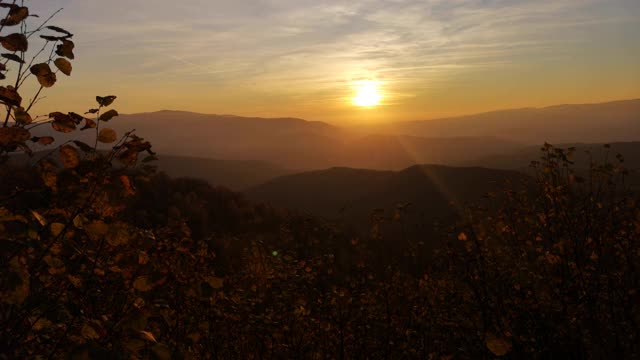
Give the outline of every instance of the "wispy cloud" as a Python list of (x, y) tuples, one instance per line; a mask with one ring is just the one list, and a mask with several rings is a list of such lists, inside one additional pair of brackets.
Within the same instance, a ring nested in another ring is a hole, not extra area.
[[(72, 24), (78, 34), (79, 52), (105, 73), (125, 74), (127, 78), (153, 82), (162, 80), (195, 83), (214, 82), (220, 89), (242, 84), (259, 84), (281, 93), (296, 93), (345, 84), (355, 79), (376, 77), (388, 82), (417, 83), (445, 78), (451, 74), (519, 64), (528, 58), (539, 62), (571, 54), (576, 48), (590, 46), (593, 35), (640, 19), (640, 2), (633, 0), (354, 0), (347, 1), (273, 0), (231, 1), (221, 0), (109, 0), (60, 0), (61, 5), (68, 8), (61, 21)], [(49, 11), (55, 1), (35, 4), (41, 12)]]

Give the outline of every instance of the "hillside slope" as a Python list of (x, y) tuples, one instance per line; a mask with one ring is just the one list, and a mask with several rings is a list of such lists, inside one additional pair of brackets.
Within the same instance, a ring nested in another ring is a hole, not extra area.
[(386, 127), (385, 131), (418, 136), (445, 137), (452, 136), (497, 136), (504, 139), (531, 144), (537, 144), (545, 142), (556, 143), (604, 143), (640, 140), (640, 99), (591, 104), (582, 104), (560, 105), (541, 108), (532, 108), (503, 110), (471, 115), (432, 120), (403, 122)]
[(404, 212), (408, 225), (429, 226), (435, 221), (450, 221), (452, 217), (456, 217), (463, 205), (480, 201), (486, 193), (501, 190), (505, 182), (512, 182), (516, 187), (528, 178), (517, 171), (497, 170), (475, 167), (451, 167), (435, 165), (416, 165), (398, 172), (337, 168), (284, 176), (247, 190), (246, 194), (252, 200), (268, 203), (280, 207), (292, 209), (332, 219), (340, 219), (358, 227), (366, 227), (374, 210), (384, 210), (385, 216), (392, 217), (400, 208)]

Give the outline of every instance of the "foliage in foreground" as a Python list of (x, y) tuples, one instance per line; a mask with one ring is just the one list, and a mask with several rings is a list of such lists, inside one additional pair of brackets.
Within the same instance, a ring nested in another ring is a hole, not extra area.
[[(38, 174), (28, 170), (20, 180), (32, 186), (21, 195), (3, 203), (1, 220), (3, 249), (2, 334), (5, 355), (92, 358), (350, 358), (529, 357), (598, 358), (612, 354), (621, 359), (638, 356), (638, 274), (640, 221), (636, 197), (620, 187), (625, 174), (612, 165), (594, 167), (585, 179), (571, 173), (565, 152), (548, 147), (538, 169), (538, 193), (505, 191), (508, 198), (495, 205), (501, 210), (470, 209), (465, 223), (449, 235), (451, 244), (418, 274), (404, 270), (399, 264), (412, 261), (411, 251), (397, 251), (392, 258), (378, 251), (378, 242), (395, 242), (399, 247), (406, 246), (396, 239), (358, 237), (316, 220), (249, 204), (239, 196), (194, 180), (175, 180), (130, 173), (131, 189), (118, 184), (100, 184), (114, 192), (103, 201), (93, 203), (76, 218), (68, 201), (92, 189), (86, 183), (70, 192), (49, 189)], [(67, 169), (58, 175), (58, 182), (67, 176)], [(121, 170), (111, 170), (119, 180)]]

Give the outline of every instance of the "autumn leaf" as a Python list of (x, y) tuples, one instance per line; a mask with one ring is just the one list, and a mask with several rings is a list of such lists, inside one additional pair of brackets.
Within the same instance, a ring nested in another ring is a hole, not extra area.
[(5, 53), (1, 54), (2, 57), (18, 63), (24, 64), (25, 62), (20, 56), (10, 53)]
[(103, 107), (105, 107), (109, 106), (114, 102), (117, 97), (118, 96), (110, 95), (108, 96), (103, 97), (99, 96), (96, 96), (96, 100), (99, 105)]
[(44, 35), (40, 35), (40, 38), (45, 39), (43, 40), (55, 42), (62, 40), (66, 38), (65, 36), (56, 36)]
[(62, 162), (64, 167), (70, 169), (74, 168), (78, 166), (80, 162), (80, 155), (78, 151), (74, 146), (68, 144), (64, 145), (60, 148), (60, 153)]
[(90, 323), (86, 323), (88, 324), (84, 324), (81, 330), (81, 334), (85, 339), (94, 340), (100, 339), (101, 337), (99, 333), (99, 328), (95, 325), (97, 324)]
[(83, 284), (82, 278), (78, 276), (70, 275), (67, 276), (67, 277), (72, 285), (77, 288), (81, 288)]
[(115, 110), (110, 110), (104, 113), (105, 114), (100, 115), (99, 120), (107, 122), (108, 121), (115, 117), (119, 116), (118, 112)]
[(31, 210), (31, 212), (34, 217), (42, 226), (45, 226), (47, 223), (46, 219), (36, 211), (35, 210)]
[(70, 40), (63, 39), (61, 44), (57, 45), (56, 52), (57, 55), (73, 60), (75, 56), (74, 55), (73, 50), (75, 46), (75, 44)]
[(57, 165), (50, 159), (44, 159), (39, 162), (38, 167), (40, 174), (41, 178), (46, 186), (55, 191), (57, 190)]
[(81, 130), (92, 129), (97, 127), (97, 123), (94, 121), (90, 119), (85, 119), (85, 126), (81, 128)]
[(133, 283), (133, 287), (137, 290), (143, 292), (149, 291), (153, 289), (153, 285), (149, 280), (148, 276), (140, 276), (136, 278), (136, 279)]
[(52, 223), (50, 226), (51, 234), (54, 236), (52, 237), (57, 237), (61, 234), (65, 227), (65, 225), (61, 223)]
[(64, 261), (62, 261), (62, 259), (52, 256), (48, 255), (43, 258), (43, 260), (48, 266), (47, 272), (52, 275), (55, 275), (62, 274), (66, 271), (66, 267)]
[(31, 116), (22, 107), (18, 107), (14, 113), (14, 115), (16, 122), (22, 125), (26, 125), (32, 123), (33, 120)]
[(45, 136), (43, 137), (36, 137), (32, 138), (32, 141), (44, 146), (52, 144), (55, 140), (53, 137), (49, 136)]
[(98, 137), (98, 141), (104, 143), (112, 143), (116, 141), (117, 140), (117, 136), (116, 132), (112, 129), (108, 128), (105, 128), (100, 130)]
[(139, 333), (142, 339), (155, 343), (157, 343), (157, 341), (154, 336), (151, 332), (146, 331), (142, 330), (144, 331), (140, 331)]
[(109, 231), (109, 226), (101, 220), (97, 220), (84, 225), (84, 229), (87, 234), (92, 241), (98, 241), (103, 239)]
[(31, 73), (35, 75), (38, 81), (43, 87), (48, 88), (52, 87), (56, 82), (57, 79), (55, 73), (53, 73), (48, 63), (40, 63), (33, 65), (30, 69)]
[(128, 231), (128, 227), (122, 222), (117, 223), (109, 225), (109, 231), (106, 238), (109, 244), (115, 247), (120, 245), (125, 244), (129, 241), (130, 235)]
[(0, 21), (0, 25), (5, 26), (14, 26), (19, 24), (25, 19), (29, 16), (29, 10), (27, 7), (15, 6), (16, 7), (11, 7), (9, 12), (5, 18)]
[(55, 26), (49, 25), (51, 26), (46, 26), (46, 28), (54, 31), (57, 32), (65, 34), (65, 37), (72, 37), (73, 35), (72, 33), (62, 28)]
[(127, 194), (130, 195), (135, 195), (135, 191), (129, 177), (125, 175), (121, 175), (120, 178), (121, 181), (124, 187)]
[(507, 339), (503, 337), (499, 337), (491, 333), (486, 333), (485, 343), (488, 349), (495, 355), (500, 357), (505, 355), (511, 351), (512, 346), (511, 342)]
[(219, 289), (223, 287), (224, 283), (224, 279), (219, 277), (212, 276), (208, 276), (204, 278), (207, 283), (213, 288), (215, 289)]
[(53, 118), (52, 126), (56, 131), (64, 133), (70, 133), (76, 129), (76, 124), (74, 120), (68, 115), (64, 114), (60, 112), (54, 112), (49, 114), (49, 117)]
[(81, 215), (78, 215), (73, 219), (73, 223), (76, 228), (81, 229), (83, 228), (84, 221), (82, 216)]
[(6, 49), (10, 51), (17, 52), (26, 52), (28, 49), (28, 42), (27, 38), (24, 34), (18, 33), (14, 33), (0, 38), (0, 42), (2, 46)]
[(55, 66), (64, 74), (68, 76), (70, 76), (72, 71), (72, 65), (67, 59), (63, 58), (57, 58), (54, 62)]
[(143, 265), (147, 264), (149, 261), (149, 255), (144, 251), (140, 251), (138, 254), (138, 264)]
[(0, 145), (10, 145), (14, 144), (21, 143), (30, 139), (31, 135), (29, 131), (23, 128), (19, 127), (4, 127), (0, 129)]
[(14, 88), (10, 86), (5, 87), (0, 85), (0, 102), (10, 106), (20, 106), (22, 99), (18, 93)]
[(42, 331), (50, 328), (54, 326), (53, 322), (45, 318), (41, 318), (36, 320), (32, 327), (34, 331)]
[(130, 166), (134, 165), (137, 161), (138, 156), (138, 152), (134, 150), (130, 149), (128, 149), (118, 156), (118, 160), (121, 162), (125, 165)]

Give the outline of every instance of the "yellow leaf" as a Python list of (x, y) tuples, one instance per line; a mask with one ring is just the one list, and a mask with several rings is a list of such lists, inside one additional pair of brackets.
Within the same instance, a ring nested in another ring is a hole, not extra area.
[(57, 79), (55, 73), (53, 73), (48, 63), (40, 63), (33, 65), (30, 69), (31, 73), (35, 75), (37, 79), (41, 86), (47, 88), (51, 87), (55, 84)]
[(140, 276), (134, 281), (133, 285), (136, 290), (143, 292), (149, 291), (153, 288), (153, 284), (151, 284), (148, 278), (148, 276)]
[(499, 356), (503, 356), (510, 352), (512, 347), (511, 342), (507, 339), (503, 337), (499, 337), (491, 333), (487, 333), (485, 341), (487, 347), (494, 355)]
[(107, 122), (108, 121), (115, 117), (119, 116), (119, 113), (115, 110), (112, 109), (100, 115), (99, 120)]
[(117, 136), (116, 132), (112, 129), (108, 128), (105, 128), (99, 131), (98, 140), (99, 141), (103, 143), (112, 143), (116, 141), (117, 140)]
[(81, 216), (79, 215), (78, 215), (73, 219), (73, 223), (76, 228), (81, 229), (83, 228), (83, 220)]
[(107, 235), (107, 240), (110, 245), (114, 246), (118, 246), (127, 243), (129, 239), (130, 234), (129, 234), (127, 225), (123, 223), (120, 222), (113, 224), (109, 227), (109, 231)]
[(57, 45), (56, 52), (57, 55), (65, 57), (72, 60), (74, 59), (74, 55), (73, 50), (75, 46), (75, 44), (70, 40), (64, 39), (61, 44)]
[(4, 127), (0, 129), (0, 145), (11, 145), (21, 143), (30, 139), (31, 135), (29, 131), (23, 128), (19, 127)]
[(5, 86), (0, 86), (0, 102), (12, 106), (20, 106), (22, 99), (16, 89), (11, 86), (3, 87)]
[(61, 223), (52, 223), (50, 226), (50, 228), (51, 232), (54, 237), (58, 237), (61, 234), (65, 227), (65, 225)]
[(148, 341), (155, 343), (157, 343), (157, 341), (152, 333), (147, 331), (140, 331), (139, 333), (142, 338)]
[(49, 117), (55, 119), (51, 124), (54, 130), (64, 133), (69, 133), (73, 131), (77, 128), (77, 125), (73, 118), (67, 114), (64, 114), (60, 112), (53, 112), (49, 114)]
[(144, 251), (140, 251), (138, 255), (138, 262), (140, 265), (144, 265), (148, 263), (149, 261), (149, 255)]
[(88, 339), (95, 340), (100, 338), (100, 336), (92, 324), (84, 324), (81, 330), (81, 334), (84, 338)]
[(78, 288), (82, 287), (82, 280), (80, 277), (71, 275), (68, 275), (69, 282), (70, 281), (73, 285), (74, 287)]
[(33, 330), (37, 331), (41, 331), (50, 328), (54, 325), (51, 321), (45, 318), (39, 318), (32, 326)]
[(46, 137), (42, 137), (38, 138), (37, 143), (44, 146), (52, 144), (55, 140), (53, 137), (49, 136), (44, 136)]
[(54, 61), (55, 66), (64, 74), (68, 76), (70, 76), (72, 71), (72, 66), (70, 62), (66, 59), (62, 58), (59, 58)]
[(28, 41), (25, 35), (18, 33), (14, 33), (0, 38), (0, 42), (4, 48), (12, 52), (26, 52), (28, 49)]
[(91, 240), (98, 241), (102, 239), (109, 231), (109, 226), (102, 221), (98, 220), (88, 224), (84, 225), (84, 229)]
[(77, 149), (71, 145), (65, 145), (60, 148), (60, 153), (62, 162), (64, 167), (70, 169), (74, 168), (78, 166), (80, 162), (80, 155)]
[(31, 210), (31, 212), (34, 217), (42, 226), (46, 226), (47, 222), (44, 217), (37, 212), (33, 210)]
[(135, 195), (135, 192), (132, 185), (131, 181), (129, 177), (125, 175), (123, 175), (119, 177), (128, 195)]
[(213, 276), (208, 276), (204, 278), (206, 279), (205, 280), (212, 288), (217, 289), (222, 288), (224, 284), (224, 279), (222, 278), (217, 277)]
[[(16, 122), (24, 125), (32, 123), (33, 120), (31, 116), (26, 112), (24, 108), (20, 107), (16, 109), (14, 114)], [(51, 137), (43, 137), (45, 138), (49, 138)], [(52, 140), (51, 142), (53, 142), (53, 137)]]
[[(21, 6), (11, 6), (8, 13), (4, 19), (0, 20), (0, 25), (5, 26), (14, 26), (19, 24), (25, 19), (29, 16), (29, 11), (28, 7)], [(15, 5), (15, 1), (14, 4)]]

